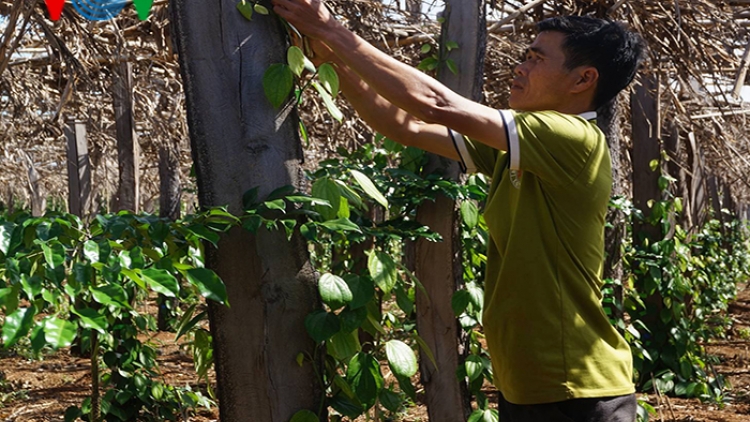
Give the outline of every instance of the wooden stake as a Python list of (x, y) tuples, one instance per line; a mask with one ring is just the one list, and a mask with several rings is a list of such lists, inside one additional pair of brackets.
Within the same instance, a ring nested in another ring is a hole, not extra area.
[(85, 123), (80, 121), (74, 121), (65, 126), (64, 131), (67, 141), (68, 146), (67, 153), (69, 186), (68, 207), (70, 213), (82, 217), (87, 214), (89, 210), (91, 187), (91, 170), (88, 153)]

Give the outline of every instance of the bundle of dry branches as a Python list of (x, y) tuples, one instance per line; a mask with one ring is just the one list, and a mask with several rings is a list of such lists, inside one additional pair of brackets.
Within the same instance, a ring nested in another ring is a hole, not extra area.
[[(124, 60), (133, 64), (135, 111), (138, 139), (142, 152), (142, 195), (144, 209), (150, 210), (159, 193), (156, 166), (159, 147), (179, 147), (184, 182), (188, 180), (190, 157), (181, 81), (175, 54), (172, 50), (166, 0), (156, 1), (150, 19), (140, 22), (131, 7), (111, 21), (87, 22), (68, 6), (59, 22), (48, 21), (41, 0), (0, 1), (0, 16), (6, 19), (0, 60), (0, 134), (2, 141), (0, 160), (0, 182), (5, 188), (0, 195), (7, 204), (11, 197), (28, 203), (34, 183), (48, 196), (63, 204), (67, 194), (64, 126), (71, 118), (87, 121), (93, 170), (95, 207), (109, 209), (117, 188), (117, 165), (111, 90), (114, 68)], [(734, 197), (738, 202), (750, 203), (750, 144), (744, 129), (750, 110), (733, 96), (734, 87), (746, 83), (740, 59), (748, 44), (746, 1), (738, 0), (719, 2), (704, 0), (594, 0), (525, 1), (517, 0), (489, 0), (488, 5), (488, 48), (485, 63), (484, 102), (495, 107), (506, 107), (511, 71), (533, 34), (534, 22), (548, 16), (563, 14), (590, 14), (624, 21), (643, 34), (649, 45), (649, 60), (642, 73), (656, 75), (661, 83), (658, 94), (661, 119), (684, 135), (693, 134), (704, 157), (703, 166), (730, 186)], [(330, 0), (329, 5), (350, 27), (394, 56), (415, 65), (426, 56), (420, 48), (424, 44), (435, 44), (440, 28), (435, 15), (439, 6), (435, 0), (407, 0), (405, 10), (397, 0)], [(373, 139), (372, 133), (343, 100), (339, 102), (347, 117), (340, 123), (331, 119), (314, 96), (307, 96), (299, 110), (311, 134), (311, 141), (306, 147), (307, 168), (313, 168), (320, 159), (332, 157), (338, 147), (350, 148)], [(676, 160), (684, 160), (691, 152), (685, 141)], [(622, 115), (623, 134), (628, 135), (628, 113)]]

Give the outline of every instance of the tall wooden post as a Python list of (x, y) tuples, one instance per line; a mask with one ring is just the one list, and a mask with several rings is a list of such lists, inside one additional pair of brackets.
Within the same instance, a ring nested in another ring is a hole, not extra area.
[(129, 210), (137, 213), (139, 205), (139, 151), (135, 129), (133, 109), (132, 78), (132, 65), (128, 62), (121, 62), (114, 73), (113, 94), (118, 152), (119, 177), (118, 196), (118, 210)]
[[(284, 28), (277, 19), (255, 19), (249, 23), (236, 9), (236, 0), (199, 1), (189, 0), (170, 0), (170, 8), (186, 98), (186, 106), (201, 207), (226, 206), (233, 214), (242, 215), (242, 194), (253, 187), (259, 188), (258, 198), (262, 199), (280, 186), (291, 185), (304, 191), (303, 155), (298, 133), (299, 121), (292, 100), (278, 110), (265, 99), (262, 80), (268, 65), (285, 61), (287, 44)], [(319, 356), (314, 342), (306, 332), (304, 321), (307, 315), (320, 307), (316, 275), (309, 261), (306, 241), (297, 234), (288, 241), (283, 231), (260, 228), (256, 235), (237, 227), (222, 237), (217, 248), (206, 247), (206, 266), (215, 270), (225, 283), (232, 308), (209, 303), (209, 318), (212, 332), (221, 422), (287, 422), (300, 409), (321, 410), (324, 388), (317, 377), (320, 360), (297, 365), (296, 356)]]
[(71, 121), (64, 128), (64, 133), (67, 139), (67, 160), (69, 187), (68, 204), (69, 212), (83, 218), (89, 211), (91, 187), (91, 169), (89, 159), (86, 135), (86, 127), (84, 122), (78, 121)]
[[(652, 215), (652, 209), (648, 204), (661, 198), (661, 194), (659, 186), (660, 166), (659, 118), (658, 101), (658, 79), (653, 75), (642, 75), (631, 96), (632, 131), (633, 201), (635, 207), (641, 210), (646, 220)], [(646, 238), (651, 243), (662, 239), (661, 225), (653, 225), (648, 222), (633, 221), (633, 240), (634, 244), (641, 244)], [(645, 299), (646, 313), (643, 318), (643, 322), (649, 327), (653, 327), (660, 323), (659, 316), (664, 303), (658, 290)], [(636, 278), (635, 283), (636, 289), (646, 291), (646, 278)]]
[(703, 225), (707, 216), (706, 191), (706, 185), (704, 175), (702, 154), (693, 132), (688, 133), (688, 157), (690, 169), (689, 179), (690, 201), (691, 220), (690, 231)]
[(169, 141), (159, 148), (159, 173), (160, 189), (159, 216), (175, 220), (180, 219), (181, 194), (179, 148), (174, 142)]
[[(633, 201), (636, 208), (640, 209), (647, 218), (651, 215), (651, 209), (647, 204), (652, 200), (658, 200), (661, 196), (658, 182), (660, 176), (659, 165), (652, 166), (653, 159), (660, 163), (659, 117), (658, 106), (658, 82), (655, 75), (644, 75), (636, 86), (631, 96), (632, 132), (633, 147), (632, 152), (633, 178)], [(652, 241), (660, 239), (662, 234), (660, 227), (635, 221), (633, 234), (635, 242), (647, 238)]]
[[(418, 220), (443, 236), (444, 242), (418, 241), (416, 253), (416, 275), (422, 282), (429, 297), (425, 297), (421, 289), (417, 289), (416, 302), (418, 332), (433, 352), (438, 368), (431, 363), (424, 351), (420, 353), (420, 370), (430, 422), (452, 422), (465, 421), (471, 409), (465, 385), (456, 378), (456, 370), (461, 361), (458, 348), (461, 331), (451, 305), (451, 298), (457, 287), (463, 283), (460, 251), (459, 220), (455, 202), (450, 198), (440, 195), (435, 202), (427, 202), (418, 208)], [(481, 99), (482, 76), (485, 41), (485, 18), (483, 2), (479, 0), (447, 0), (446, 5), (445, 20), (441, 36), (443, 49), (447, 41), (456, 41), (459, 49), (441, 52), (457, 64), (458, 74), (454, 74), (445, 66), (439, 69), (438, 79), (458, 93), (475, 100)], [(460, 170), (457, 162), (430, 155), (426, 172), (440, 172), (446, 178), (458, 181)]]
[[(597, 125), (605, 135), (610, 152), (613, 184), (611, 196), (627, 196), (622, 156), (623, 146), (620, 134), (618, 98), (614, 98), (597, 109)], [(605, 252), (605, 261), (602, 275), (604, 279), (617, 280), (623, 281), (624, 273), (622, 262), (622, 241), (626, 233), (626, 225), (624, 212), (614, 207), (607, 209), (604, 246)], [(623, 316), (622, 306), (623, 302), (623, 286), (619, 284), (614, 284), (614, 303), (604, 305), (609, 309), (611, 317), (619, 318)]]

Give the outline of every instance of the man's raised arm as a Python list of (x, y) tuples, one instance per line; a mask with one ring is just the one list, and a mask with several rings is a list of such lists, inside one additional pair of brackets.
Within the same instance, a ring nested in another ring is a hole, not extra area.
[(348, 101), (355, 109), (360, 117), (374, 130), (392, 140), (407, 146), (412, 146), (455, 160), (459, 159), (457, 151), (444, 126), (422, 122), (403, 110), (393, 105), (368, 85), (355, 73), (351, 70), (326, 46), (319, 41), (312, 39), (311, 44), (315, 55), (313, 59), (316, 65), (326, 62), (334, 64), (339, 76), (341, 90)]
[(471, 138), (497, 149), (507, 150), (507, 142), (502, 119), (497, 111), (467, 99), (455, 93), (433, 78), (389, 56), (350, 31), (334, 18), (320, 0), (273, 0), (274, 11), (308, 36), (322, 41), (331, 48), (344, 65), (355, 72), (367, 85), (393, 105), (405, 111), (421, 122), (436, 124), (449, 127)]

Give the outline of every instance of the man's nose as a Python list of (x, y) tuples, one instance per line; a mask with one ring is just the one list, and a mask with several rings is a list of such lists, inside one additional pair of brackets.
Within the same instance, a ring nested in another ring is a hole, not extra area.
[(525, 66), (525, 62), (524, 62), (515, 66), (514, 71), (513, 69), (513, 74), (517, 76), (522, 76), (525, 74), (526, 70), (524, 64)]

